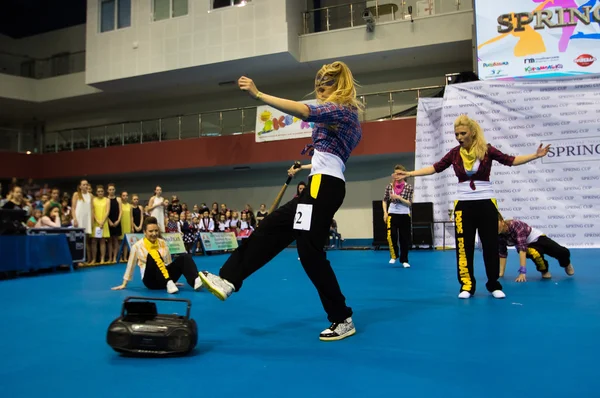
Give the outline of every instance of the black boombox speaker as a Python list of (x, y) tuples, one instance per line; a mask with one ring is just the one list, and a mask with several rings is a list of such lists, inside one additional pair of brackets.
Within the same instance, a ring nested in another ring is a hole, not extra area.
[[(122, 306), (121, 315), (110, 324), (107, 333), (107, 342), (116, 352), (130, 356), (158, 357), (187, 355), (194, 349), (197, 343), (197, 324), (190, 316), (191, 304), (190, 300), (182, 299), (131, 297), (127, 297), (124, 301)], [(151, 301), (166, 301), (187, 303), (186, 316), (175, 314), (170, 315), (164, 314), (158, 314), (156, 303)], [(135, 300), (147, 300), (145, 301), (133, 301)]]

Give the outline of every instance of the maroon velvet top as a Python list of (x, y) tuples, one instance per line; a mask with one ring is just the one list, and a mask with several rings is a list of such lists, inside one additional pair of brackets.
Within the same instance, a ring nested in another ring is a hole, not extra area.
[(462, 158), (460, 154), (460, 146), (457, 146), (452, 149), (439, 161), (433, 165), (436, 173), (440, 173), (452, 165), (455, 173), (458, 178), (459, 182), (471, 181), (470, 185), (471, 189), (475, 190), (475, 185), (473, 181), (490, 181), (490, 175), (493, 159), (500, 163), (509, 166), (513, 165), (515, 158), (514, 156), (510, 156), (503, 153), (488, 143), (488, 151), (485, 157), (480, 163), (478, 170), (473, 175), (469, 176), (465, 171)]

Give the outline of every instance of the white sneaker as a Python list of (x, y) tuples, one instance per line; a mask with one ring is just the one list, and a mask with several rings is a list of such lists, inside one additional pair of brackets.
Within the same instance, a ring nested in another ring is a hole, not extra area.
[(500, 290), (496, 290), (491, 293), (494, 298), (499, 299), (504, 299), (506, 296), (504, 292)]
[(395, 264), (396, 260), (397, 259), (390, 259), (389, 262), (389, 264)]
[(321, 332), (319, 337), (321, 341), (334, 341), (341, 340), (345, 338), (355, 334), (356, 330), (351, 317), (350, 317), (339, 323), (332, 323), (329, 328)]
[(471, 293), (467, 291), (461, 291), (458, 296), (459, 299), (469, 299), (471, 297)]
[(201, 278), (203, 284), (210, 292), (224, 302), (234, 291), (234, 286), (228, 281), (223, 279), (216, 275), (210, 273), (206, 271), (203, 271), (199, 273), (200, 280)]
[(572, 264), (569, 264), (565, 269), (566, 274), (570, 276), (574, 275), (575, 272), (573, 267)]
[(201, 290), (203, 286), (202, 279), (201, 281), (200, 277), (197, 277), (194, 284), (194, 290), (197, 291)]
[(404, 268), (410, 268), (410, 264), (406, 262), (405, 262), (402, 264)]
[(172, 280), (169, 280), (167, 283), (166, 288), (168, 293), (171, 294), (177, 293), (179, 290), (176, 285)]

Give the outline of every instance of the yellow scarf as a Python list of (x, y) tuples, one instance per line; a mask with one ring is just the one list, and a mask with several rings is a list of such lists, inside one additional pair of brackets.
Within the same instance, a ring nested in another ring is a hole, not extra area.
[(460, 154), (463, 161), (464, 167), (466, 171), (471, 171), (477, 158), (475, 154), (474, 148), (472, 146), (469, 151), (461, 147), (460, 150)]
[(158, 240), (154, 244), (150, 242), (147, 238), (143, 238), (144, 245), (148, 252), (155, 262), (165, 279), (169, 279), (169, 274), (167, 270), (166, 266), (159, 252), (159, 247)]

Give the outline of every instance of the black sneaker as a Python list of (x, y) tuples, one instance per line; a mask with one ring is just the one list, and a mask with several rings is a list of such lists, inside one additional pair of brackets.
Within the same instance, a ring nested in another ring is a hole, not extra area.
[(332, 323), (328, 329), (326, 329), (320, 333), (320, 341), (334, 341), (341, 340), (347, 337), (351, 336), (355, 334), (356, 330), (351, 317), (350, 317), (340, 323)]

